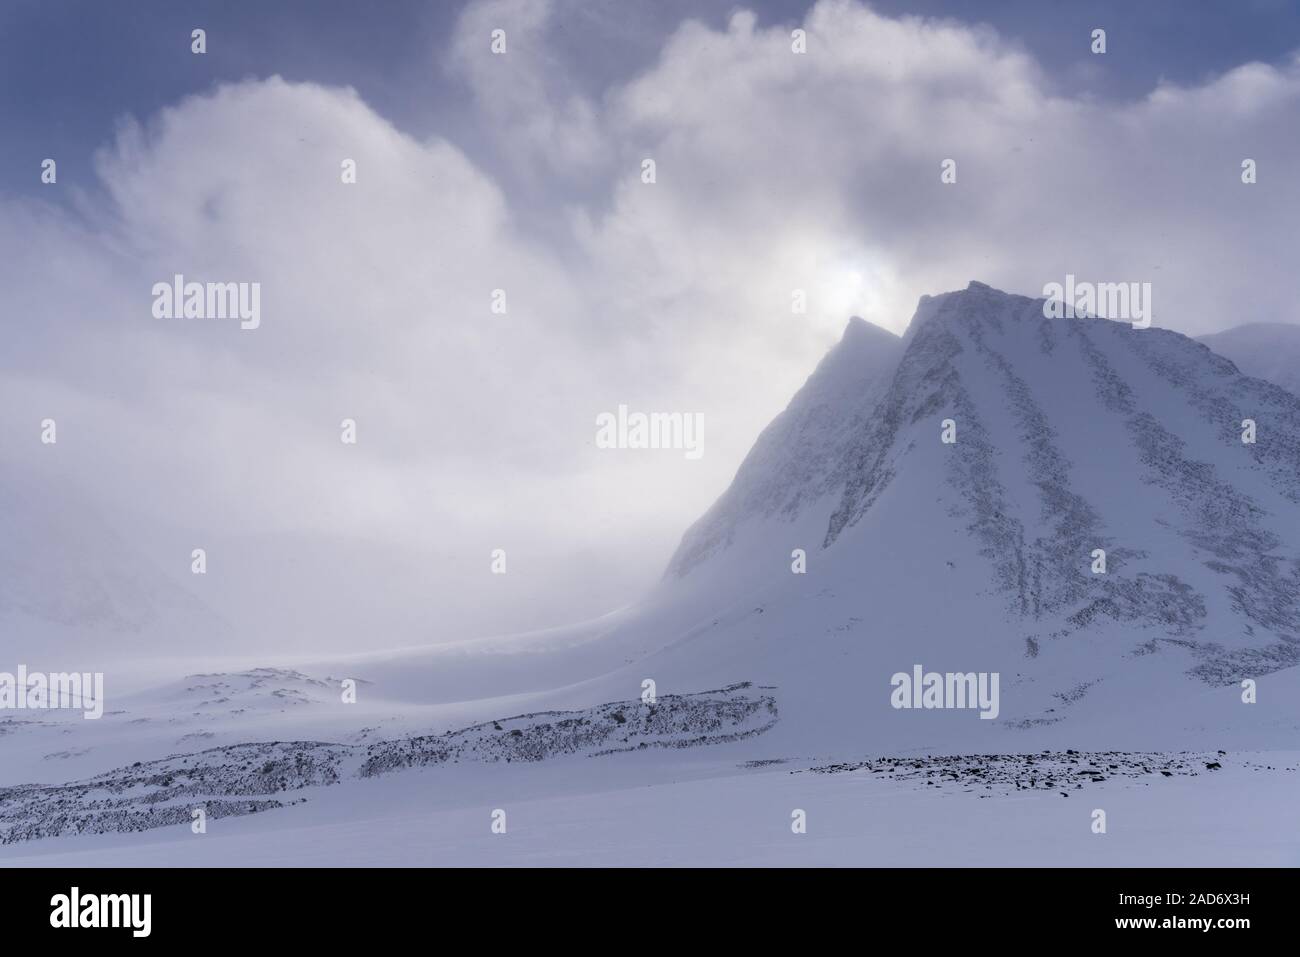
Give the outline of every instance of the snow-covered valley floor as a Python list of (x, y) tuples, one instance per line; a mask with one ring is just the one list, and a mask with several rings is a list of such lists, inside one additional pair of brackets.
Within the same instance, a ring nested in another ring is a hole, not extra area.
[[(362, 684), (364, 705), (340, 705), (335, 682), (282, 667), (193, 675), (124, 696), (99, 721), (85, 721), (75, 712), (14, 712), (0, 730), (0, 866), (640, 866), (836, 865), (840, 866), (1300, 866), (1300, 830), (1287, 826), (1300, 802), (1300, 752), (1284, 744), (1294, 738), (1290, 686), (1300, 668), (1277, 675), (1260, 705), (1242, 706), (1234, 688), (1211, 691), (1183, 716), (1160, 701), (1119, 713), (1116, 727), (1000, 729), (969, 714), (938, 713), (970, 734), (967, 749), (903, 746), (885, 752), (866, 743), (870, 725), (835, 736), (793, 734), (781, 689), (744, 682), (709, 691), (660, 695), (653, 706), (625, 698), (573, 710), (530, 707), (526, 696), (441, 706), (397, 702), (380, 695), (385, 682)], [(205, 809), (206, 831), (191, 829), (193, 809)], [(1233, 733), (1235, 715), (1252, 719)]]
[[(193, 834), (187, 822), (141, 832), (80, 835), (20, 842), (0, 847), (1, 866), (657, 866), (833, 865), (857, 866), (1300, 866), (1300, 830), (1283, 826), (1300, 804), (1300, 752), (1040, 756), (1035, 760), (1002, 758), (994, 782), (944, 768), (989, 765), (984, 761), (926, 762), (910, 758), (856, 768), (809, 771), (818, 764), (741, 762), (738, 744), (691, 753), (636, 752), (599, 757), (565, 756), (536, 764), (496, 763), (415, 768), (291, 793), (306, 802), (254, 814), (208, 820), (206, 834)], [(1104, 765), (1105, 780), (1078, 768), (1093, 760)], [(1105, 811), (1106, 833), (1094, 833), (1095, 811)], [(796, 811), (805, 812), (806, 833), (792, 829)], [(504, 833), (493, 833), (494, 812), (504, 811)]]

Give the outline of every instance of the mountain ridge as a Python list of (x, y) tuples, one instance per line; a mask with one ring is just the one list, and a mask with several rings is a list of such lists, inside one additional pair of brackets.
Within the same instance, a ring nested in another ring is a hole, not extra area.
[[(1010, 295), (977, 282), (960, 291), (922, 298), (895, 355), (887, 355), (859, 376), (870, 383), (840, 410), (829, 407), (817, 374), (834, 363), (829, 355), (747, 457), (732, 488), (687, 532), (669, 567), (669, 583), (696, 577), (721, 607), (731, 601), (802, 602), (805, 622), (841, 617), (862, 642), (874, 643), (878, 622), (889, 621), (897, 642), (921, 628), (952, 632), (933, 642), (953, 652), (963, 631), (997, 629), (999, 648), (976, 653), (1009, 664), (1012, 640), (1031, 669), (1056, 671), (1049, 694), (1077, 700), (1141, 658), (1169, 663), (1197, 684), (1218, 687), (1300, 665), (1300, 398), (1243, 374), (1231, 363), (1180, 333), (1101, 319), (1047, 319), (1040, 299)], [(967, 608), (965, 619), (918, 624), (931, 581), (943, 589), (945, 569), (959, 569), (967, 576), (948, 599)], [(801, 471), (789, 457), (758, 449), (792, 430), (802, 444), (822, 437), (824, 444), (800, 453), (817, 467)], [(1061, 720), (1056, 708), (1025, 708), (1016, 721)], [(831, 591), (846, 608), (819, 612), (813, 596)], [(790, 555), (797, 546), (807, 552), (807, 575), (792, 574)], [(1254, 444), (1242, 443), (1242, 420), (1255, 419), (1260, 435)], [(863, 646), (842, 652), (867, 662), (880, 650)], [(956, 442), (940, 442), (945, 419), (955, 425)], [(834, 565), (838, 588), (817, 587)], [(1097, 549), (1105, 551), (1105, 572), (1092, 571)], [(753, 677), (779, 683), (780, 668)], [(676, 648), (685, 663), (695, 653), (686, 644)]]

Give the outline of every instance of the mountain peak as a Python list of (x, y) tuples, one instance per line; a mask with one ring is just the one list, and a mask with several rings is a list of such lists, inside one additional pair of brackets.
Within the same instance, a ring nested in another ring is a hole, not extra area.
[(841, 337), (840, 343), (871, 343), (879, 346), (888, 344), (897, 345), (900, 341), (900, 337), (886, 329), (880, 326), (870, 322), (859, 316), (855, 315), (850, 317)]
[(856, 315), (849, 320), (839, 343), (828, 352), (787, 407), (762, 432), (738, 470), (732, 484), (707, 513), (687, 531), (667, 570), (668, 578), (677, 578), (732, 544), (741, 525), (754, 516), (797, 516), (814, 500), (843, 488), (853, 457), (847, 449), (868, 427), (870, 416), (888, 386), (891, 375), (903, 351), (901, 337)]
[(971, 280), (965, 288), (933, 295), (921, 295), (904, 337), (909, 338), (932, 318), (942, 316), (954, 318), (963, 322), (977, 322), (983, 319), (1013, 316), (1019, 318), (1041, 317), (1040, 300), (1001, 290), (976, 280)]

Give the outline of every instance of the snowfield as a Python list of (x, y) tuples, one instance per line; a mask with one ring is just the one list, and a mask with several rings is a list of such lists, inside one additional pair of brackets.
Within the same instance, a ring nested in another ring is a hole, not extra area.
[[(1297, 866), (1300, 847), (1294, 828), (1283, 827), (1300, 798), (1300, 752), (1219, 756), (1223, 769), (1184, 776), (1109, 780), (1063, 796), (1055, 790), (1024, 790), (984, 797), (951, 784), (894, 779), (867, 769), (828, 773), (793, 773), (785, 764), (745, 768), (713, 754), (667, 765), (642, 752), (594, 763), (573, 756), (526, 768), (503, 764), (414, 770), (383, 779), (357, 780), (309, 792), (305, 803), (280, 811), (209, 821), (207, 833), (196, 836), (184, 823), (162, 830), (37, 841), (0, 847), (0, 862), (10, 866), (658, 866), (828, 865), (833, 866)], [(492, 811), (506, 811), (506, 833), (491, 832)], [(791, 832), (792, 812), (806, 811), (806, 834)], [(1107, 812), (1107, 833), (1092, 833), (1095, 809)]]

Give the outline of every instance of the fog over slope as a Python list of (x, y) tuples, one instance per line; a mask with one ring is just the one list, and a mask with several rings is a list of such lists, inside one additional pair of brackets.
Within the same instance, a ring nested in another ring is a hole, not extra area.
[(1197, 339), (1217, 353), (1229, 359), (1245, 374), (1269, 381), (1293, 393), (1300, 394), (1300, 325), (1281, 323), (1248, 323)]

